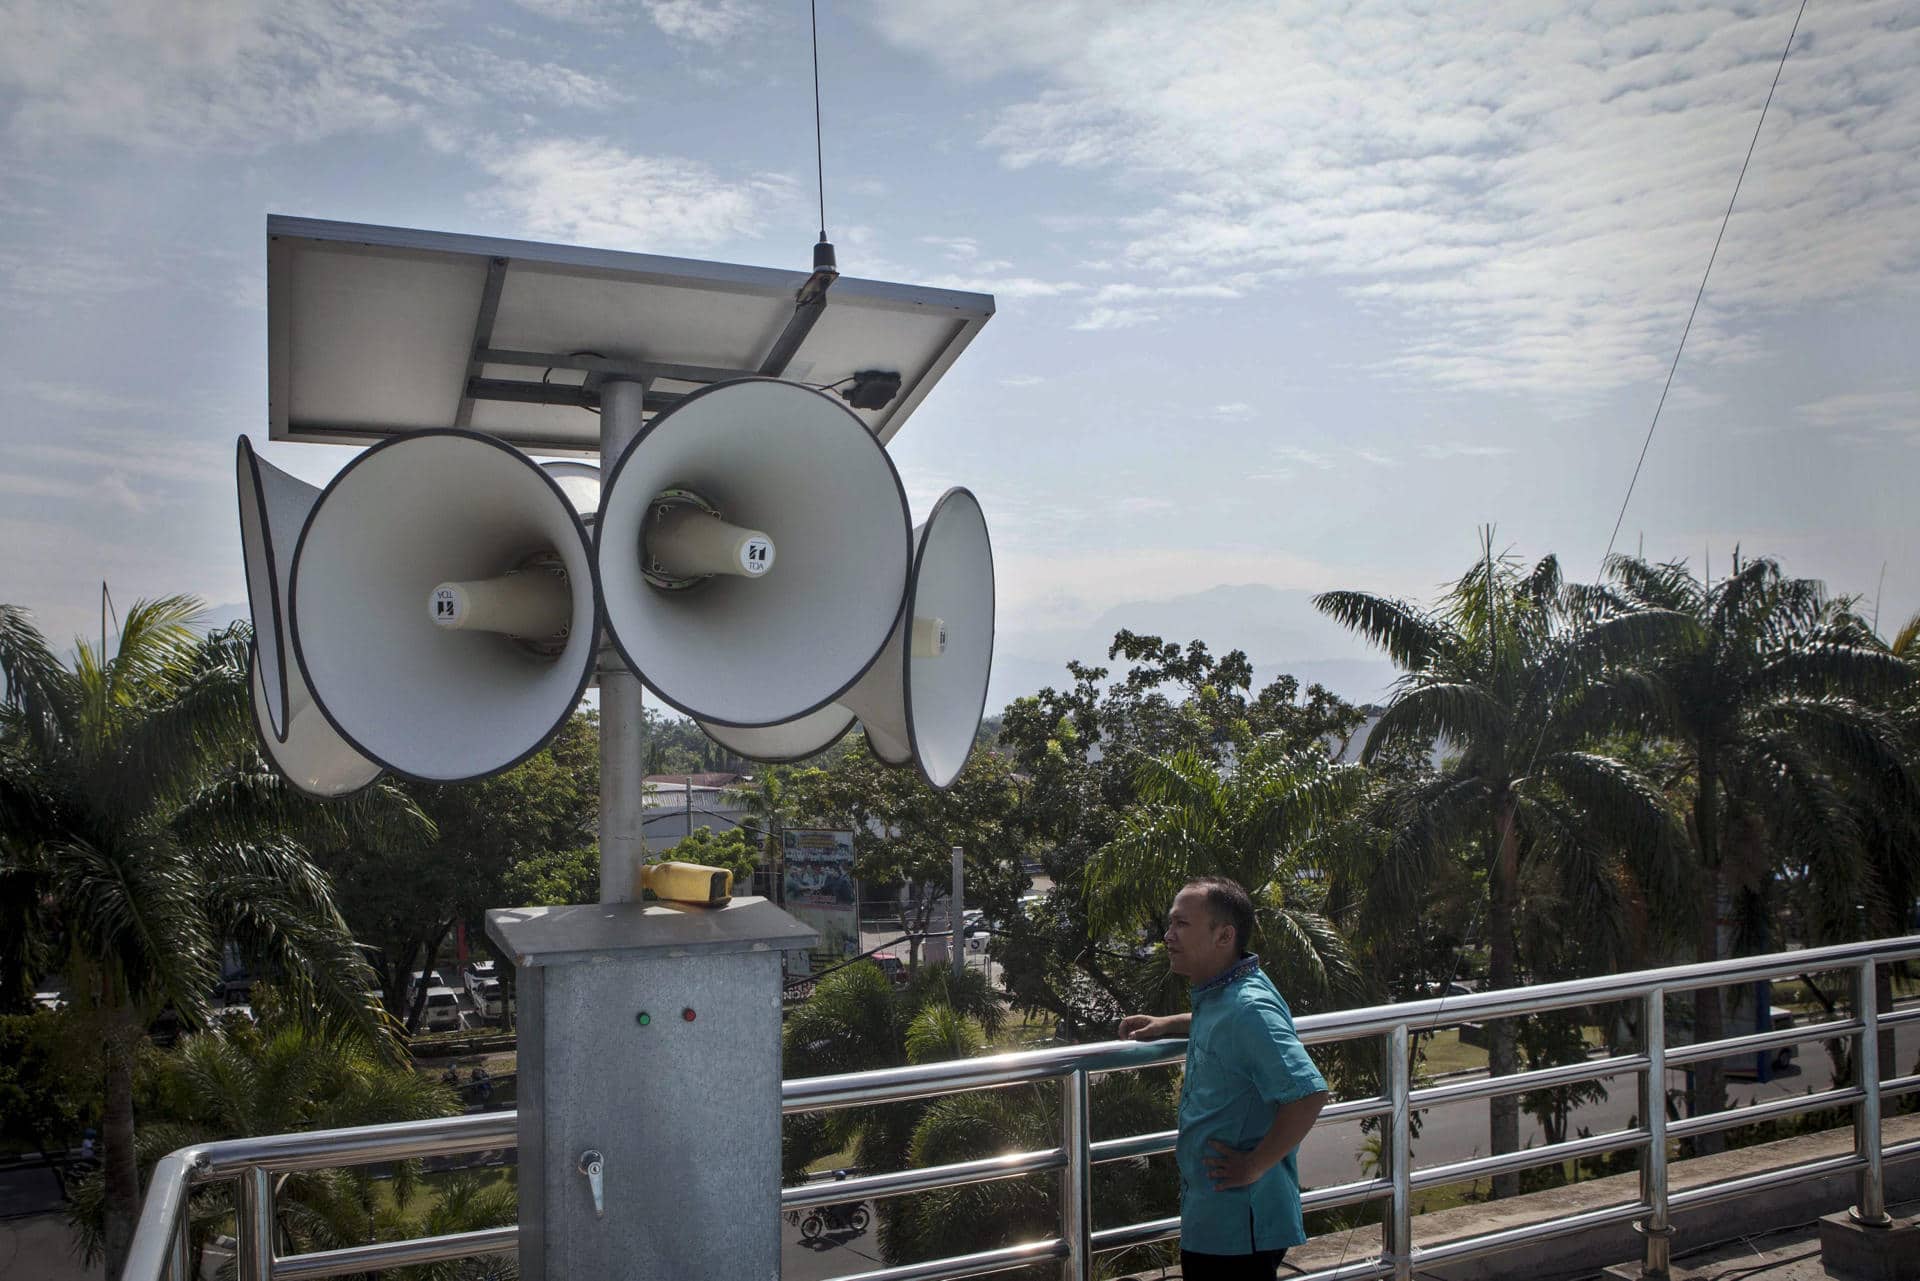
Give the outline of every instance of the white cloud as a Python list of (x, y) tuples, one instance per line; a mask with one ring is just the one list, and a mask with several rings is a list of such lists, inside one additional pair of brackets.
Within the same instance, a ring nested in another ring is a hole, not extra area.
[[(1140, 201), (1113, 262), (1172, 284), (1236, 288), (1303, 275), (1329, 278), (1424, 333), (1388, 367), (1447, 385), (1580, 393), (1657, 379), (1670, 358), (1794, 13), (1792, 4), (1677, 3), (1407, 7), (1387, 0), (1320, 6), (1217, 0), (1202, 10), (1177, 0), (1114, 5), (1101, 0), (935, 0), (874, 9), (881, 31), (969, 80), (1014, 70), (1037, 78), (1041, 89), (999, 111), (982, 139), (1009, 166), (1084, 169)], [(1866, 291), (1920, 265), (1920, 170), (1909, 162), (1920, 133), (1920, 15), (1908, 0), (1867, 0), (1809, 9), (1775, 99), (1688, 351), (1690, 363), (1751, 359), (1756, 345), (1734, 333), (1742, 314)]]
[(916, 274), (920, 283), (930, 287), (989, 294), (1007, 298), (1027, 299), (1056, 297), (1081, 292), (1082, 286), (1070, 281), (1051, 281), (1022, 276)]
[(415, 128), (431, 136), (482, 104), (544, 104), (598, 110), (626, 101), (628, 94), (607, 82), (556, 63), (532, 63), (469, 44), (443, 24), (464, 21), (447, 0), (287, 0), (270, 6), (239, 0), (11, 0), (0, 13), (0, 92), (15, 101), (8, 126), (15, 136), (43, 145), (80, 137), (159, 151), (259, 151), (332, 137)]
[(484, 164), (499, 184), (479, 200), (536, 236), (616, 248), (705, 248), (733, 238), (756, 236), (766, 221), (766, 209), (793, 198), (794, 184), (775, 175), (728, 182), (702, 163), (671, 156), (636, 155), (604, 140), (557, 138), (523, 143)]
[(1510, 447), (1466, 444), (1457, 442), (1422, 445), (1420, 452), (1425, 457), (1438, 460), (1458, 457), (1487, 458), (1509, 455), (1514, 452)]
[(1046, 380), (1042, 377), (1037, 375), (1016, 375), (999, 379), (1001, 385), (1015, 388), (1029, 387), (1041, 384)]
[(622, 0), (513, 0), (517, 6), (529, 12), (556, 21), (592, 27), (613, 27), (621, 24), (630, 13), (630, 7)]
[(24, 246), (0, 248), (0, 299), (13, 305), (39, 309), (50, 300), (107, 296), (136, 292), (158, 283), (162, 276), (147, 263), (132, 266), (126, 257), (86, 246), (43, 242), (30, 248)]
[(723, 44), (746, 29), (755, 18), (752, 9), (740, 0), (641, 0), (649, 17), (662, 32), (670, 37), (710, 45)]
[(1210, 413), (1212, 417), (1227, 421), (1244, 421), (1253, 417), (1255, 412), (1252, 406), (1244, 402), (1233, 402), (1214, 406)]
[(1797, 406), (1798, 416), (1817, 427), (1834, 432), (1837, 437), (1860, 443), (1887, 435), (1903, 436), (1920, 440), (1920, 386), (1900, 386), (1834, 394)]
[(1328, 455), (1296, 446), (1283, 445), (1274, 447), (1271, 452), (1272, 456), (1280, 461), (1314, 468), (1318, 470), (1331, 470), (1335, 461)]
[(18, 384), (18, 388), (32, 398), (48, 405), (79, 410), (96, 414), (115, 414), (152, 413), (168, 407), (156, 397), (124, 395), (100, 388), (79, 384), (34, 380), (27, 380)]
[(1384, 467), (1396, 467), (1400, 465), (1398, 459), (1381, 451), (1370, 448), (1356, 448), (1352, 452), (1363, 461), (1375, 466)]
[(1130, 328), (1153, 323), (1159, 319), (1158, 311), (1144, 308), (1098, 306), (1091, 309), (1071, 326), (1074, 330), (1087, 331), (1100, 331)]

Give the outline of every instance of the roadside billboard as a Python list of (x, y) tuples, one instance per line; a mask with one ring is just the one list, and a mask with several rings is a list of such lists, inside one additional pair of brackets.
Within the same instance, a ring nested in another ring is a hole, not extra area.
[(818, 944), (809, 953), (786, 953), (788, 978), (802, 977), (860, 954), (859, 891), (853, 868), (853, 832), (815, 829), (786, 829), (782, 834), (784, 908), (791, 916), (819, 932)]

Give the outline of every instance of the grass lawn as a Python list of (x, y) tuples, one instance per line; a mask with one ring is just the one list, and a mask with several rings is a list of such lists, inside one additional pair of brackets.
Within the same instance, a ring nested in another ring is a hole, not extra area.
[(1448, 1028), (1420, 1040), (1424, 1055), (1421, 1070), (1430, 1077), (1470, 1070), (1484, 1070), (1487, 1066), (1487, 1055), (1485, 1049), (1460, 1042), (1459, 1028)]
[[(501, 1183), (517, 1189), (517, 1166), (481, 1167), (465, 1171), (423, 1175), (403, 1212), (408, 1222), (417, 1227), (440, 1201), (442, 1185), (450, 1179), (463, 1175), (476, 1178), (486, 1187)], [(374, 1197), (381, 1211), (396, 1210), (391, 1179), (380, 1179), (374, 1183)]]
[(1023, 1014), (1009, 1011), (998, 1033), (987, 1041), (982, 1053), (1008, 1053), (1039, 1048), (1053, 1037), (1056, 1020), (1051, 1014)]
[(808, 1175), (828, 1172), (852, 1166), (854, 1158), (854, 1149), (850, 1146), (844, 1149), (820, 1158), (805, 1168)]

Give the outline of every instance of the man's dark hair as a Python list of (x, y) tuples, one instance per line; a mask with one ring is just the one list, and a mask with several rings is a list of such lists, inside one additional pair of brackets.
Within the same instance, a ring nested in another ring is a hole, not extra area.
[(1234, 880), (1222, 877), (1204, 877), (1188, 882), (1184, 888), (1202, 890), (1215, 924), (1229, 924), (1234, 928), (1236, 956), (1246, 956), (1254, 925), (1254, 907), (1246, 890)]

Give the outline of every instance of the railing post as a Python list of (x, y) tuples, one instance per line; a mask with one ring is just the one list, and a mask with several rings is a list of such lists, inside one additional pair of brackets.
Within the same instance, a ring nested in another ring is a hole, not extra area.
[(1643, 1276), (1651, 1281), (1664, 1281), (1669, 1275), (1672, 1228), (1669, 1219), (1666, 1125), (1665, 1052), (1664, 988), (1656, 988), (1645, 994), (1642, 1021), (1643, 1052), (1649, 1063), (1641, 1078), (1641, 1110), (1649, 1141), (1640, 1172), (1640, 1198), (1648, 1207), (1648, 1215), (1638, 1226), (1644, 1238)]
[(1387, 1097), (1391, 1107), (1385, 1139), (1388, 1173), (1392, 1184), (1390, 1204), (1382, 1225), (1384, 1258), (1392, 1266), (1394, 1281), (1410, 1281), (1412, 1274), (1410, 1110), (1411, 1075), (1409, 1026), (1403, 1023), (1394, 1027), (1387, 1037)]
[(194, 1281), (192, 1270), (191, 1231), (191, 1211), (190, 1200), (183, 1201), (180, 1213), (175, 1222), (168, 1246), (166, 1274), (169, 1281)]
[(1062, 1281), (1089, 1281), (1092, 1276), (1090, 1170), (1089, 1073), (1083, 1068), (1075, 1068), (1062, 1077), (1060, 1144), (1067, 1161), (1061, 1175), (1060, 1234), (1068, 1249), (1061, 1267)]
[(1855, 1108), (1855, 1152), (1866, 1164), (1859, 1176), (1859, 1203), (1849, 1210), (1853, 1220), (1867, 1226), (1882, 1227), (1891, 1226), (1884, 1199), (1879, 1062), (1879, 1037), (1875, 959), (1870, 958), (1861, 963), (1855, 977), (1855, 1006), (1861, 1026), (1856, 1043), (1856, 1073), (1863, 1096)]
[(239, 1202), (237, 1220), (237, 1261), (239, 1281), (271, 1281), (274, 1252), (274, 1186), (272, 1172), (254, 1165), (239, 1178)]

